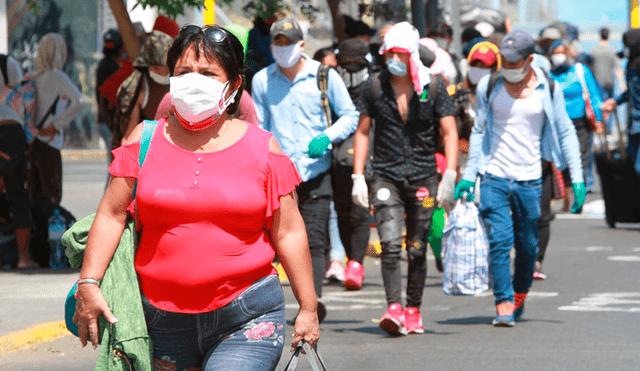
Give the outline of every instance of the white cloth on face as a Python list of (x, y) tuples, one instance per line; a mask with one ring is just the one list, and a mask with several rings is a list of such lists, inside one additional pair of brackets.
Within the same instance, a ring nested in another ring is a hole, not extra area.
[(35, 62), (36, 73), (39, 74), (46, 71), (56, 69), (61, 70), (67, 58), (67, 50), (66, 43), (61, 35), (54, 33), (48, 33), (42, 37), (36, 53)]
[(378, 51), (381, 55), (392, 49), (403, 49), (411, 55), (410, 60), (409, 70), (415, 90), (418, 94), (422, 93), (424, 87), (430, 82), (431, 76), (431, 70), (427, 67), (423, 65), (419, 57), (419, 34), (416, 28), (407, 22), (401, 22), (394, 25), (385, 35), (382, 45)]

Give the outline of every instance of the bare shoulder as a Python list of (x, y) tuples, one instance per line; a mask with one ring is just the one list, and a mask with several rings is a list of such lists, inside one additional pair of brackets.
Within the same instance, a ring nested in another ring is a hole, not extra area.
[(271, 153), (272, 152), (278, 154), (284, 154), (276, 139), (272, 136), (271, 136), (269, 145)]
[(140, 122), (142, 123), (137, 124), (131, 133), (123, 139), (123, 144), (129, 144), (137, 142), (140, 140), (142, 131), (143, 131), (143, 126), (144, 122)]

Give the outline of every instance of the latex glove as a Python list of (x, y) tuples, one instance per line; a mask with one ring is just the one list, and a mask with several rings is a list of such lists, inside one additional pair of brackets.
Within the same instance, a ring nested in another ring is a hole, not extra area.
[(352, 174), (353, 185), (352, 190), (352, 201), (356, 204), (360, 206), (364, 207), (368, 209), (369, 207), (368, 192), (368, 188), (363, 174)]
[(314, 158), (318, 158), (322, 156), (328, 147), (331, 142), (327, 135), (322, 133), (317, 136), (309, 143), (308, 152), (309, 157)]
[(444, 203), (453, 204), (454, 198), (454, 194), (455, 184), (457, 176), (457, 172), (454, 170), (447, 169), (443, 175), (443, 177), (438, 187), (436, 198), (437, 203), (443, 202)]
[(575, 200), (571, 212), (574, 214), (579, 214), (582, 212), (582, 208), (584, 204), (587, 192), (586, 187), (584, 181), (579, 183), (573, 183), (573, 188)]
[(473, 201), (474, 197), (473, 188), (475, 187), (475, 183), (470, 181), (466, 180), (463, 179), (456, 185), (454, 195), (454, 199), (461, 199), (464, 195), (465, 192), (467, 195), (467, 201)]

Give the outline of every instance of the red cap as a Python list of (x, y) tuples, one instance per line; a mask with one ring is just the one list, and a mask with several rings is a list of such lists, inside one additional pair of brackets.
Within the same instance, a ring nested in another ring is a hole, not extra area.
[(497, 47), (493, 44), (489, 42), (480, 42), (475, 45), (470, 52), (468, 58), (468, 63), (470, 64), (476, 60), (479, 60), (483, 62), (488, 66), (491, 66), (495, 64), (500, 64), (499, 57), (499, 52)]
[(178, 36), (180, 29), (179, 25), (173, 20), (166, 17), (167, 16), (159, 15), (154, 24), (153, 29), (164, 33), (174, 38)]

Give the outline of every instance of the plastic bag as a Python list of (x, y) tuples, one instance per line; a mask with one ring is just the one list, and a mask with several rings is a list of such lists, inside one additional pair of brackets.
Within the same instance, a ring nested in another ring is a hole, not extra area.
[(444, 267), (443, 286), (444, 295), (476, 295), (489, 289), (489, 245), (486, 228), (480, 217), (476, 205), (472, 202), (459, 202), (451, 212), (444, 227), (441, 253)]

